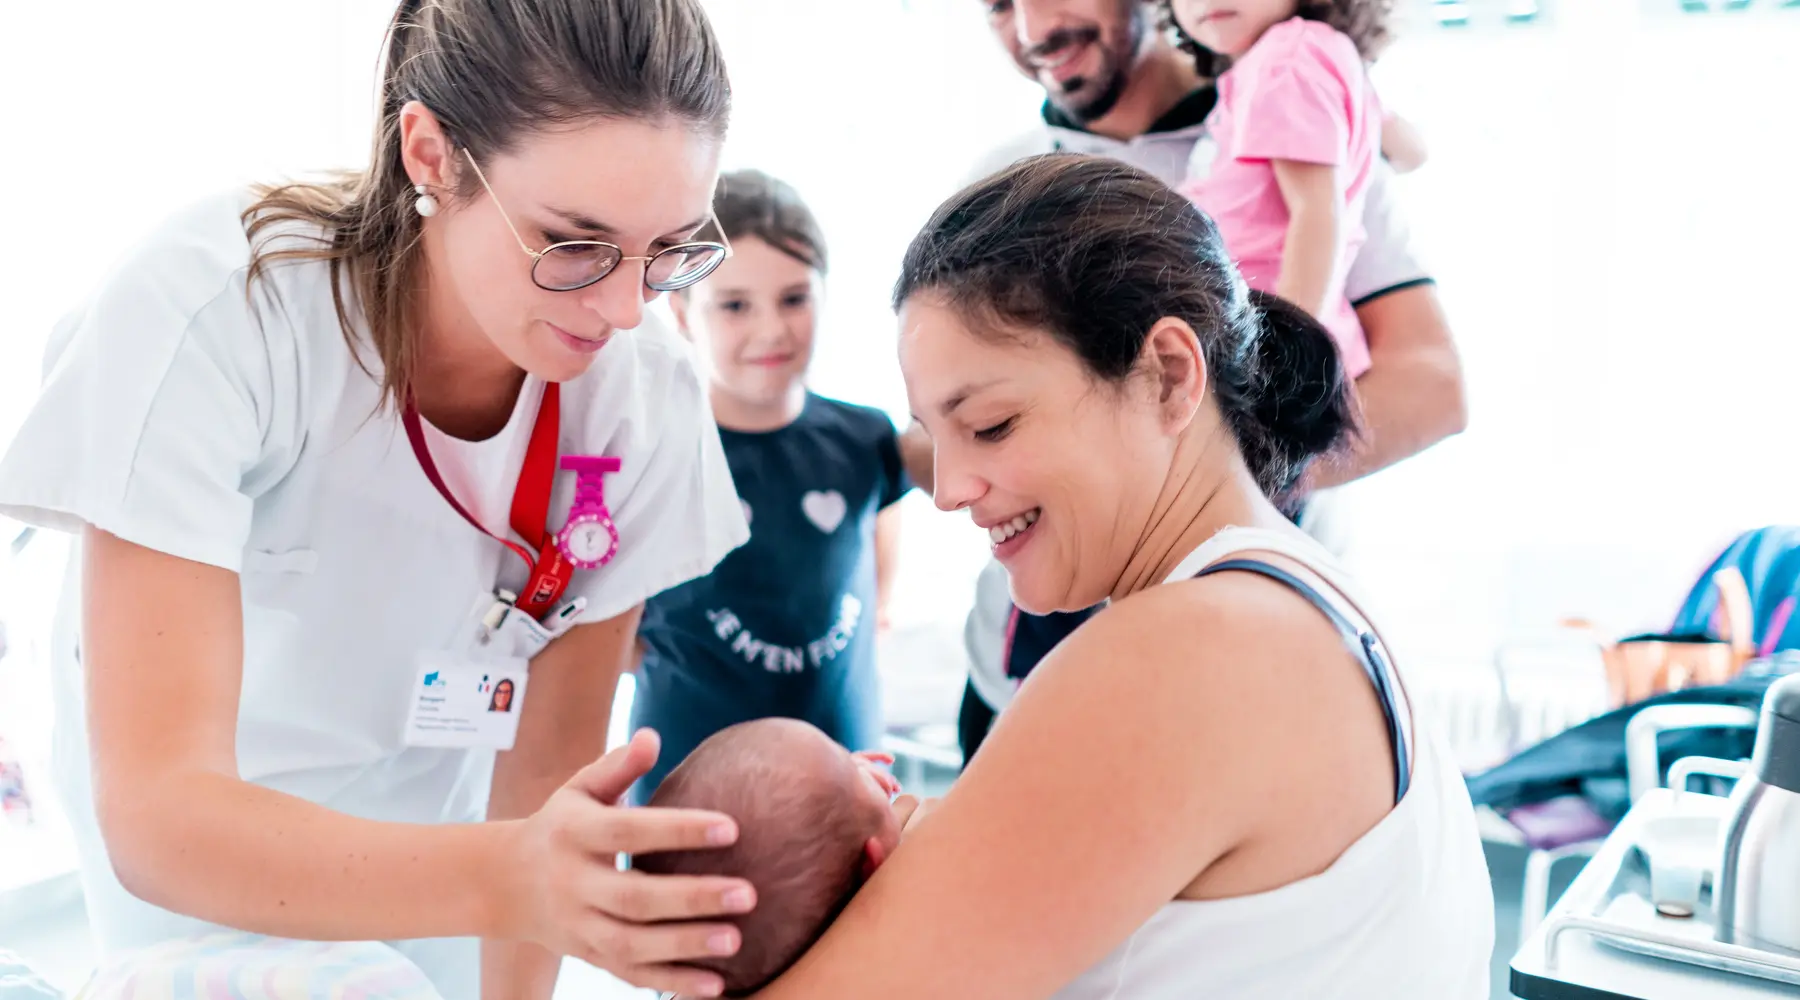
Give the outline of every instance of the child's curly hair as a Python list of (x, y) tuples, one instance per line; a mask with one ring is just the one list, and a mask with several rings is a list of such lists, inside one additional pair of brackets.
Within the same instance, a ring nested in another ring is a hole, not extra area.
[[(1324, 23), (1350, 37), (1365, 61), (1373, 62), (1385, 48), (1390, 39), (1389, 22), (1395, 0), (1298, 0), (1296, 16)], [(1206, 48), (1182, 30), (1174, 16), (1171, 0), (1158, 0), (1164, 26), (1173, 36), (1179, 49), (1194, 56), (1200, 73), (1208, 78), (1220, 75), (1230, 66), (1230, 58)]]

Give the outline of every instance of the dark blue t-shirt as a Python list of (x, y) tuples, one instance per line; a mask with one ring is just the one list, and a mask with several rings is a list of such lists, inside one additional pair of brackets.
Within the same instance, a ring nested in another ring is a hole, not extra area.
[(670, 770), (708, 736), (732, 724), (770, 716), (804, 719), (851, 749), (876, 749), (882, 734), (876, 662), (875, 516), (912, 487), (903, 470), (895, 428), (883, 412), (809, 394), (797, 420), (775, 431), (750, 433), (719, 429), (725, 454), (750, 525), (750, 540), (727, 556), (711, 574), (667, 591), (647, 601), (640, 630), (645, 645), (631, 726), (656, 728), (664, 743), (655, 769), (634, 787), (634, 801), (644, 802)]

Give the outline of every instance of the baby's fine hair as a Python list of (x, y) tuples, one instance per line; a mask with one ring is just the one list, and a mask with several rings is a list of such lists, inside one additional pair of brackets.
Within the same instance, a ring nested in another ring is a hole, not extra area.
[(720, 973), (728, 997), (751, 995), (781, 974), (816, 941), (860, 887), (865, 842), (876, 833), (878, 818), (835, 780), (809, 780), (806, 772), (797, 774), (773, 753), (780, 745), (779, 725), (800, 725), (787, 720), (761, 720), (727, 728), (705, 741), (663, 781), (647, 805), (651, 807), (704, 809), (732, 816), (739, 826), (739, 840), (727, 848), (651, 854), (633, 858), (633, 868), (652, 874), (715, 875), (749, 878), (758, 897), (753, 912), (734, 918), (743, 944), (735, 956), (689, 963)]

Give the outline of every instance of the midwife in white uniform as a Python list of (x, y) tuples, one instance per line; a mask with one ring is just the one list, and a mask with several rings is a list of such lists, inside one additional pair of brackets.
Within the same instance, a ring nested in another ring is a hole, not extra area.
[(612, 698), (646, 597), (707, 572), (748, 533), (688, 351), (645, 311), (657, 294), (699, 280), (728, 253), (708, 218), (730, 98), (722, 56), (697, 0), (437, 0), (401, 4), (390, 32), (372, 164), (354, 177), (219, 196), (178, 213), (125, 258), (51, 340), (42, 395), (0, 465), (0, 514), (78, 535), (57, 650), (58, 768), (77, 833), (90, 918), (106, 955), (222, 926), (302, 940), (395, 940), (448, 998), (549, 996), (561, 953), (582, 957), (634, 983), (709, 995), (717, 977), (669, 965), (738, 946), (727, 922), (656, 923), (747, 910), (754, 892), (740, 881), (655, 879), (615, 869), (615, 853), (704, 846), (736, 837), (725, 816), (618, 809), (612, 805), (656, 754), (653, 736), (601, 760)]

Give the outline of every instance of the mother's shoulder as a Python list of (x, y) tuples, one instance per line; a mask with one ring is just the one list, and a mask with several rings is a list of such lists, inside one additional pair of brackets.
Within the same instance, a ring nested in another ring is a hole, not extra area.
[[(1291, 620), (1309, 607), (1293, 588), (1255, 573), (1229, 571), (1207, 573), (1148, 587), (1114, 603), (1092, 621), (1108, 631), (1142, 635), (1151, 640), (1187, 635), (1204, 636), (1214, 642), (1236, 639), (1254, 641), (1267, 636), (1267, 627)], [(1276, 552), (1247, 552), (1230, 555), (1232, 561), (1243, 559), (1266, 564), (1304, 578), (1314, 574), (1305, 564)]]
[(1288, 612), (1283, 601), (1263, 588), (1251, 586), (1234, 573), (1156, 585), (1118, 600), (1085, 623), (1057, 647), (1043, 666), (1053, 667), (1056, 661), (1103, 663), (1110, 684), (1121, 682), (1125, 673), (1177, 673), (1192, 680), (1209, 673), (1214, 664), (1240, 663), (1255, 655)]
[[(1342, 640), (1333, 624), (1291, 587), (1262, 576), (1240, 572), (1223, 572), (1150, 587), (1117, 601), (1083, 625), (1058, 647), (1044, 667), (1066, 660), (1069, 673), (1093, 674), (1073, 681), (1074, 686), (1141, 682), (1172, 695), (1193, 685), (1196, 693), (1218, 694), (1226, 691), (1249, 698), (1258, 688), (1274, 694), (1290, 681), (1288, 665), (1342, 652)], [(1254, 556), (1283, 569), (1306, 571), (1304, 566), (1271, 553)]]

